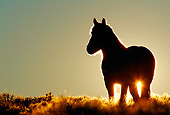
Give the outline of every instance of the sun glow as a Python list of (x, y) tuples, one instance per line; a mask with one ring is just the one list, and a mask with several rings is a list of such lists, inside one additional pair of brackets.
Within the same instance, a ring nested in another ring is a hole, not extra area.
[(140, 98), (141, 96), (142, 83), (140, 81), (138, 82), (137, 83), (137, 88), (139, 96)]
[[(114, 100), (116, 104), (118, 101), (119, 101), (121, 93), (121, 85), (119, 84), (114, 84)], [(127, 104), (130, 103), (131, 103), (132, 97), (130, 93), (129, 88), (127, 90), (126, 100), (125, 98)]]
[[(114, 89), (114, 101), (117, 102), (119, 101), (121, 92), (121, 85), (119, 84), (115, 84), (113, 85)], [(131, 94), (130, 95), (129, 87), (128, 87), (127, 91), (126, 100), (127, 105), (129, 102), (129, 104), (132, 103), (133, 98)], [(141, 97), (142, 83), (143, 82), (139, 81), (136, 83), (139, 96), (140, 97)]]
[(117, 102), (118, 102), (120, 98), (121, 87), (122, 86), (118, 84), (114, 84), (113, 88), (114, 86), (114, 101)]

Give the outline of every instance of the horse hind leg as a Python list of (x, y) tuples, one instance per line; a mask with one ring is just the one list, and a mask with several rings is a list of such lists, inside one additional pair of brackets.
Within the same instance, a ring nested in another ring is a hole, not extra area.
[(137, 91), (137, 86), (135, 85), (130, 85), (129, 88), (129, 90), (133, 98), (134, 102), (137, 102), (139, 98), (138, 89)]
[(141, 91), (141, 98), (144, 98), (149, 99), (150, 97), (150, 91), (151, 93), (150, 88), (150, 83), (144, 83)]
[(144, 98), (149, 99), (150, 97), (150, 93), (151, 93), (150, 89), (150, 85), (152, 81), (153, 77), (153, 72), (149, 73), (150, 72), (146, 73), (144, 77), (146, 77), (142, 79), (146, 79), (141, 82), (143, 82), (142, 85), (141, 94), (141, 98)]

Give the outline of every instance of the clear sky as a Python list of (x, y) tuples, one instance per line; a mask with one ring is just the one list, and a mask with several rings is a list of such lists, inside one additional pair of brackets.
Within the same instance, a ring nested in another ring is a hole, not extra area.
[(38, 0), (34, 1), (12, 0), (1, 0), (0, 3), (0, 92), (6, 91), (10, 93), (14, 93), (18, 95), (27, 96), (36, 96), (43, 95), (51, 91), (55, 95), (64, 94), (65, 90), (67, 91), (67, 95), (71, 95), (76, 96), (85, 94), (91, 96), (107, 96), (101, 71), (100, 70), (100, 55), (94, 56), (89, 56), (85, 49), (90, 37), (89, 31), (93, 24), (92, 21), (94, 17), (100, 21), (105, 17), (109, 26), (110, 24), (121, 40), (126, 46), (137, 45), (142, 45), (148, 47), (155, 55), (157, 62), (156, 74), (152, 86), (152, 92), (160, 94), (166, 93), (170, 94), (170, 50), (170, 0), (127, 0), (129, 1), (113, 0), (108, 1), (100, 0), (87, 0), (83, 1), (73, 0)]

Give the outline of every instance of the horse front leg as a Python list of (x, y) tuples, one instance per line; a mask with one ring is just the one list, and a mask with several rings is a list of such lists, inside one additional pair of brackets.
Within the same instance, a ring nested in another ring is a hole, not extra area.
[(123, 85), (122, 83), (121, 88), (121, 92), (120, 103), (125, 103), (125, 98), (127, 91), (128, 86), (127, 85)]
[(105, 81), (105, 84), (108, 92), (109, 98), (110, 100), (113, 96), (114, 98), (114, 86), (113, 88), (114, 83), (110, 81)]

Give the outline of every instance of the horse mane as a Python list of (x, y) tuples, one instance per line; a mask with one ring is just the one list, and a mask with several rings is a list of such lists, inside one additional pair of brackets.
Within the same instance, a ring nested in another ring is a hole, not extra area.
[(115, 33), (113, 29), (110, 25), (105, 25), (106, 30), (107, 28), (106, 32), (108, 33), (105, 34), (107, 38), (109, 38), (110, 41), (108, 41), (112, 44), (110, 45), (114, 45), (114, 47), (119, 47), (123, 49), (126, 49), (126, 47), (123, 43)]

